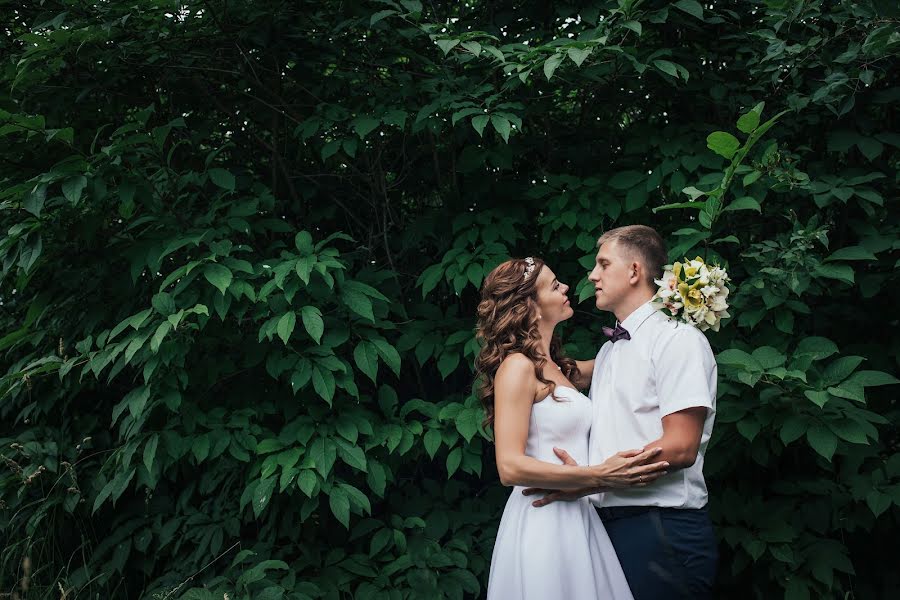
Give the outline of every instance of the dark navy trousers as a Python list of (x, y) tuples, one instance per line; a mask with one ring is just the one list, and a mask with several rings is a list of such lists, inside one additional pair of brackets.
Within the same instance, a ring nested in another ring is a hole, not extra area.
[(597, 509), (610, 537), (635, 600), (698, 600), (711, 599), (718, 557), (716, 541), (707, 508), (687, 509), (644, 507), (613, 507)]

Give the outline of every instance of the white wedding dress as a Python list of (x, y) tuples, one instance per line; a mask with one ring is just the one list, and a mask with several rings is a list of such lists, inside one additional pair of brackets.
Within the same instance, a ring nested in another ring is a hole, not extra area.
[[(492, 558), (487, 595), (488, 600), (547, 600), (554, 599), (577, 600), (633, 600), (632, 596), (616, 554), (603, 524), (587, 497), (571, 502), (555, 502), (538, 509), (530, 504), (538, 497), (522, 495), (523, 487), (515, 485), (506, 504), (499, 527)], [(561, 462), (552, 450), (554, 446), (567, 450), (579, 465), (588, 465), (588, 443), (592, 417), (591, 400), (573, 388), (558, 385), (555, 392), (559, 402), (549, 396), (533, 405), (525, 454), (539, 460), (556, 464)]]

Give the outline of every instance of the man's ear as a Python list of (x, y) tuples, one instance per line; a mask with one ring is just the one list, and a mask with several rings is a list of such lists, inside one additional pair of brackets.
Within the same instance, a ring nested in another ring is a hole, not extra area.
[(629, 283), (636, 284), (640, 283), (643, 279), (643, 265), (636, 261), (632, 261), (629, 267)]

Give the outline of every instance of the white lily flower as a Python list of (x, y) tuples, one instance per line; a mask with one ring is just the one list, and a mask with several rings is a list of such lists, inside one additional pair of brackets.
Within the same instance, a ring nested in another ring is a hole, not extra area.
[(711, 310), (718, 312), (726, 310), (729, 306), (726, 301), (724, 297), (720, 295), (713, 298), (710, 307)]
[(673, 290), (676, 288), (678, 281), (673, 271), (669, 270), (666, 270), (663, 275), (660, 279), (653, 281), (661, 288), (665, 288)]
[(701, 311), (702, 310), (708, 310), (705, 306), (701, 305), (695, 307), (690, 304), (686, 304), (688, 305), (685, 305), (685, 311), (689, 314), (697, 313)]

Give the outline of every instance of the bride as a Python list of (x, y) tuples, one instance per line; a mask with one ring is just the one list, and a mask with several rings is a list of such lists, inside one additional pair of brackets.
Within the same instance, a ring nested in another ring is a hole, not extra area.
[(556, 325), (574, 315), (567, 296), (568, 286), (560, 282), (542, 260), (533, 257), (509, 260), (496, 267), (485, 279), (478, 308), (478, 336), (483, 346), (476, 360), (477, 391), (486, 413), (486, 422), (493, 424), (497, 466), (502, 484), (514, 487), (504, 509), (493, 552), (487, 599), (564, 598), (569, 600), (632, 599), (631, 592), (603, 524), (586, 496), (571, 502), (556, 502), (538, 510), (522, 492), (527, 487), (561, 489), (593, 488), (597, 490), (646, 485), (665, 474), (666, 462), (651, 462), (661, 449), (623, 451), (597, 466), (573, 466), (562, 464), (566, 449), (578, 465), (587, 465), (591, 414), (590, 399), (576, 389), (589, 387), (594, 361), (577, 361), (564, 356), (559, 338), (553, 334)]

